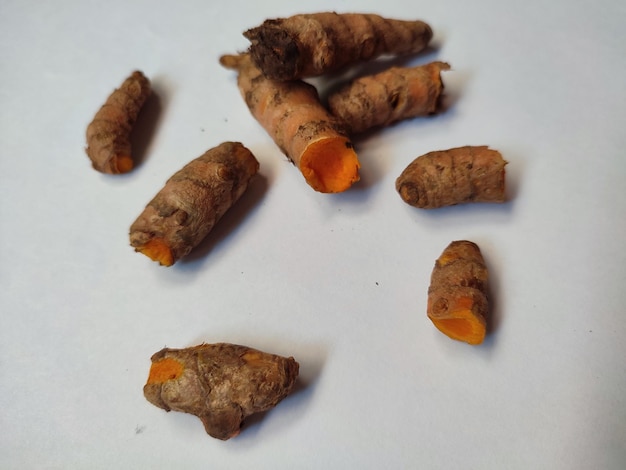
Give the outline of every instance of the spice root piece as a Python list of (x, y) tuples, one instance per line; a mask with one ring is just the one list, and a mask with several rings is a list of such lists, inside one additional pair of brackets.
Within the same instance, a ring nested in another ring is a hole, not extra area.
[(331, 95), (328, 100), (330, 110), (345, 126), (350, 134), (358, 134), (373, 128), (387, 126), (398, 121), (419, 116), (425, 116), (436, 112), (444, 86), (441, 79), (441, 71), (449, 70), (450, 66), (443, 62), (433, 62), (428, 64), (415, 67), (393, 67), (377, 74), (358, 78)]
[(130, 134), (140, 111), (151, 93), (150, 82), (141, 71), (134, 71), (123, 83), (120, 88), (113, 91), (87, 128), (86, 134), (87, 144), (86, 152), (92, 162), (93, 168), (102, 173), (115, 174), (126, 173), (134, 167), (131, 152)]
[(225, 55), (220, 58), (220, 62), (224, 67), (238, 71), (238, 87), (251, 113), (285, 155), (298, 167), (307, 182), (314, 190), (325, 193), (343, 192), (359, 179), (358, 171), (360, 166), (357, 155), (347, 134), (336, 118), (329, 113), (320, 102), (316, 89), (311, 85), (299, 80), (284, 82), (267, 79), (253, 63), (248, 53), (239, 55)]
[(271, 409), (290, 393), (298, 375), (300, 365), (291, 357), (287, 358), (267, 353), (244, 346), (226, 343), (200, 345), (184, 349), (164, 349), (154, 354), (151, 359), (152, 363), (148, 379), (143, 391), (146, 399), (154, 405), (167, 411), (173, 410), (193, 414), (201, 420), (207, 433), (214, 438), (226, 440), (239, 434), (243, 422), (250, 415)]
[(165, 185), (149, 203), (130, 228), (130, 244), (138, 251), (165, 266), (170, 266), (186, 255), (204, 239), (227, 210), (237, 201), (247, 188), (251, 179), (259, 170), (259, 163), (252, 153), (239, 142), (224, 142), (189, 163), (171, 177)]
[(384, 54), (409, 54), (421, 52), (432, 39), (433, 33), (429, 25), (422, 21), (408, 21), (385, 18), (375, 14), (320, 12), (320, 13), (295, 15), (287, 18), (269, 19), (259, 26), (244, 32), (244, 36), (250, 40), (251, 44), (249, 51), (254, 61), (267, 77), (279, 80), (290, 80), (321, 75), (354, 63), (373, 59)]
[(396, 180), (396, 188), (402, 198), (407, 204), (420, 208), (428, 209), (473, 202), (489, 202), (496, 203), (505, 202), (505, 167), (507, 163), (498, 151), (490, 149), (486, 146), (466, 146), (442, 151), (431, 152), (421, 156), (412, 161)]
[(489, 306), (487, 295), (488, 272), (483, 258), (479, 248), (475, 243), (468, 241), (452, 241), (436, 261), (431, 277), (431, 281), (428, 293), (427, 315), (436, 327), (448, 337), (474, 345), (482, 343), (485, 337)]

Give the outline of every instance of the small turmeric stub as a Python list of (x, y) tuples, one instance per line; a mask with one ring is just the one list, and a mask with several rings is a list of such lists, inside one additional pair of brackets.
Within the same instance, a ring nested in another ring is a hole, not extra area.
[(428, 292), (427, 314), (433, 325), (448, 337), (474, 345), (481, 344), (485, 339), (489, 306), (487, 291), (488, 272), (479, 247), (473, 242), (463, 240), (450, 243), (436, 262), (431, 277), (431, 282)]
[(396, 188), (402, 199), (411, 206), (426, 209), (431, 209), (460, 204), (481, 202), (496, 203), (505, 202), (505, 167), (507, 163), (499, 152), (484, 146), (466, 146), (440, 151), (430, 152), (417, 158), (410, 163), (396, 180)]
[(86, 134), (87, 146), (85, 150), (92, 163), (93, 168), (101, 173), (114, 174), (128, 173), (133, 167), (133, 160), (131, 156), (131, 146), (130, 137), (132, 130), (140, 111), (151, 93), (151, 86), (149, 81), (141, 71), (134, 71), (122, 84), (119, 88), (114, 90), (97, 112), (87, 128)]

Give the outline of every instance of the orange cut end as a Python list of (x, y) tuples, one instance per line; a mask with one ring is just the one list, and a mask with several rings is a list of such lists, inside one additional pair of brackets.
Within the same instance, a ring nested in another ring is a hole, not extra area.
[(173, 254), (170, 248), (162, 239), (155, 238), (148, 241), (143, 247), (137, 248), (138, 251), (164, 266), (170, 266), (174, 264), (174, 259)]
[(116, 160), (116, 168), (119, 173), (125, 173), (130, 171), (133, 167), (133, 162), (130, 156), (118, 156)]
[(481, 344), (484, 340), (486, 332), (486, 326), (483, 320), (477, 317), (469, 310), (463, 310), (459, 311), (455, 311), (451, 317), (447, 318), (437, 318), (429, 317), (437, 329), (450, 338), (468, 343), (472, 345), (476, 345)]
[(313, 143), (307, 147), (300, 160), (300, 169), (308, 184), (317, 191), (325, 193), (332, 193), (343, 192), (359, 179), (358, 171), (360, 167), (360, 163), (351, 143), (344, 138), (331, 137)]
[(184, 365), (180, 362), (171, 358), (164, 358), (152, 364), (150, 370), (147, 382), (149, 384), (159, 384), (170, 380), (174, 380), (180, 377), (184, 370)]

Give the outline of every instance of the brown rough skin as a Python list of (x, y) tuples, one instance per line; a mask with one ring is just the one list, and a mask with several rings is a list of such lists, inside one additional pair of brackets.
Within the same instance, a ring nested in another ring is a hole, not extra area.
[(442, 62), (433, 62), (425, 65), (414, 67), (393, 67), (377, 74), (358, 78), (328, 97), (330, 112), (342, 121), (351, 134), (357, 134), (376, 127), (384, 127), (401, 120), (435, 113), (440, 102), (440, 97), (444, 87), (441, 78), (441, 71), (450, 69), (449, 64)]
[(251, 152), (239, 142), (224, 142), (189, 163), (169, 179), (164, 187), (149, 203), (130, 228), (130, 244), (138, 251), (168, 267), (186, 255), (205, 238), (215, 224), (246, 190), (251, 179), (258, 171), (259, 163)]
[(250, 415), (271, 409), (290, 393), (298, 375), (300, 365), (291, 357), (287, 358), (263, 352), (244, 346), (225, 343), (201, 345), (184, 349), (163, 349), (152, 356), (152, 364), (148, 380), (143, 390), (147, 401), (167, 411), (173, 410), (192, 414), (200, 418), (208, 434), (217, 439), (226, 440), (239, 434), (243, 421)]
[(443, 333), (453, 339), (466, 342), (473, 345), (482, 344), (486, 333), (486, 324), (489, 312), (489, 304), (487, 296), (488, 271), (479, 248), (475, 243), (468, 241), (453, 241), (443, 252), (436, 262), (432, 273), (428, 296), (427, 314), (435, 326)]
[(93, 168), (103, 173), (112, 174), (126, 173), (134, 167), (131, 152), (130, 134), (140, 111), (151, 92), (150, 82), (141, 71), (134, 71), (108, 98), (87, 128), (86, 134), (87, 144), (86, 152), (92, 162)]
[(384, 54), (411, 54), (420, 52), (427, 46), (433, 35), (432, 30), (429, 25), (422, 21), (407, 21), (385, 18), (374, 14), (322, 12), (311, 14), (300, 14), (291, 17), (267, 20), (259, 26), (244, 32), (244, 36), (250, 40), (251, 44), (249, 51), (254, 61), (267, 77), (279, 80), (290, 80), (321, 75), (327, 72), (334, 71), (353, 63), (370, 60)]
[(254, 64), (248, 54), (225, 55), (220, 58), (220, 62), (225, 68), (234, 69), (238, 72), (238, 87), (252, 115), (266, 131), (285, 155), (299, 168), (308, 184), (318, 192), (333, 193), (345, 191), (359, 179), (359, 161), (350, 139), (338, 120), (329, 113), (320, 102), (316, 89), (311, 85), (299, 80), (282, 82), (265, 78), (261, 72)]
[(505, 167), (507, 163), (498, 151), (490, 149), (486, 146), (466, 146), (442, 151), (431, 152), (419, 157), (409, 164), (396, 181), (396, 188), (402, 198), (407, 204), (420, 208), (428, 209), (473, 202), (488, 202), (497, 203), (505, 201)]

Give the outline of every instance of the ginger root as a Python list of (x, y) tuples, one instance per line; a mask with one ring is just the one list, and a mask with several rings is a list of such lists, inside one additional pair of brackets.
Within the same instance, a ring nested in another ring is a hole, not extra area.
[(466, 342), (473, 345), (477, 345), (483, 342), (486, 332), (486, 322), (489, 311), (489, 305), (487, 295), (488, 272), (483, 258), (479, 248), (475, 243), (468, 241), (453, 241), (443, 252), (436, 262), (432, 273), (430, 286), (428, 292), (427, 315), (436, 327), (443, 333), (453, 339)]
[(396, 181), (396, 188), (403, 200), (409, 205), (427, 209), (472, 202), (505, 202), (505, 167), (507, 163), (498, 151), (490, 149), (486, 146), (466, 146), (447, 150), (431, 152), (419, 157), (409, 164)]
[(119, 88), (113, 91), (87, 128), (86, 134), (87, 144), (86, 152), (92, 162), (93, 168), (103, 173), (114, 174), (126, 173), (134, 167), (131, 152), (130, 134), (140, 111), (151, 92), (150, 82), (141, 71), (135, 71), (127, 78)]
[(443, 86), (440, 74), (444, 70), (449, 70), (450, 66), (443, 62), (433, 62), (425, 65), (414, 67), (392, 67), (378, 74), (358, 78), (328, 97), (328, 102), (331, 113), (340, 119), (351, 134), (357, 134), (375, 127), (383, 127), (404, 119), (431, 114), (437, 110)]
[(173, 410), (193, 414), (201, 420), (207, 433), (214, 438), (226, 440), (239, 434), (243, 421), (250, 415), (271, 409), (290, 393), (298, 375), (300, 365), (291, 357), (287, 358), (263, 352), (244, 346), (225, 343), (201, 345), (184, 349), (163, 349), (152, 356), (152, 364), (147, 382), (143, 390), (145, 398), (154, 405), (167, 411)]
[(407, 21), (384, 18), (374, 14), (322, 12), (311, 14), (301, 14), (285, 18), (267, 20), (259, 26), (244, 32), (244, 36), (250, 40), (251, 44), (249, 51), (255, 63), (269, 79), (288, 80), (321, 75), (356, 62), (370, 60), (384, 54), (410, 54), (420, 52), (427, 46), (433, 35), (432, 30), (429, 25), (422, 21)]
[(261, 72), (253, 63), (248, 53), (239, 55), (225, 55), (220, 58), (220, 62), (225, 68), (235, 69), (238, 73), (238, 87), (251, 113), (271, 137), (282, 151), (300, 170), (308, 184), (317, 191), (325, 193), (333, 193), (345, 191), (359, 179), (358, 171), (360, 166), (357, 155), (349, 138), (340, 124), (321, 104), (316, 90), (313, 86), (302, 81), (281, 82), (265, 78)]
[(205, 238), (215, 224), (246, 190), (251, 179), (258, 171), (259, 163), (251, 152), (239, 142), (224, 142), (189, 163), (169, 179), (164, 187), (149, 203), (130, 228), (130, 243), (136, 250), (165, 266), (170, 266), (187, 254)]

